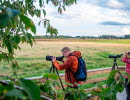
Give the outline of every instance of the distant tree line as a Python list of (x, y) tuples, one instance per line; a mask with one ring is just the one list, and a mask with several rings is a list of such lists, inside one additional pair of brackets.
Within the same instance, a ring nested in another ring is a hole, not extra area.
[(95, 36), (74, 36), (74, 37), (66, 35), (61, 35), (55, 36), (45, 35), (43, 36), (33, 36), (35, 40), (36, 39), (59, 39), (72, 38), (86, 39), (130, 39), (130, 35), (119, 36), (111, 35), (102, 35), (97, 37)]
[[(72, 38), (85, 39), (130, 39), (130, 35), (119, 36), (111, 35), (102, 35), (97, 37), (95, 36), (74, 36), (74, 37), (66, 35), (50, 36), (51, 35), (37, 36), (37, 35), (32, 37), (35, 39), (59, 39)], [(1, 37), (0, 40), (1, 42)]]

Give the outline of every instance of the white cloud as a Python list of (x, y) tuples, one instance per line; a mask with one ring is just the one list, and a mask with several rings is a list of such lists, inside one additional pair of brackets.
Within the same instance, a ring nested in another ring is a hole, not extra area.
[[(130, 29), (126, 28), (117, 26), (104, 26), (99, 24), (99, 23), (107, 21), (116, 22), (126, 23), (130, 23), (130, 20), (128, 16), (127, 18), (127, 12), (125, 12), (119, 9), (110, 9), (107, 7), (103, 7), (92, 4), (88, 2), (89, 3), (85, 3), (81, 1), (78, 2), (78, 3), (66, 8), (66, 10), (61, 16), (58, 12), (57, 8), (51, 5), (47, 5), (46, 4), (45, 9), (47, 12), (47, 18), (50, 19), (51, 23), (54, 27), (58, 29), (60, 34), (70, 35), (74, 36), (79, 35), (92, 35), (94, 36), (106, 34), (115, 35), (125, 34)], [(110, 0), (108, 4), (110, 6), (114, 8), (115, 7), (123, 7), (123, 4), (120, 3), (116, 0)], [(45, 35), (45, 30), (43, 27), (43, 25), (39, 26), (41, 27), (37, 26), (37, 34), (41, 34), (42, 36), (43, 32)], [(33, 18), (34, 22), (35, 23), (37, 24), (38, 23), (38, 19), (37, 18)], [(85, 33), (87, 34), (84, 34)]]
[(124, 7), (123, 3), (121, 3), (116, 0), (108, 0), (108, 6), (114, 8), (123, 8)]
[(121, 30), (121, 34), (124, 35), (130, 35), (130, 29), (128, 28), (124, 28)]

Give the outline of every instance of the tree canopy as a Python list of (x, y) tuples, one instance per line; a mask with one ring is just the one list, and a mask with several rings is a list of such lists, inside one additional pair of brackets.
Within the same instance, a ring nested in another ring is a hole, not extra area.
[[(48, 33), (52, 35), (56, 35), (58, 34), (58, 30), (50, 25), (50, 21), (46, 18), (47, 11), (46, 13), (45, 7), (45, 3), (46, 4), (52, 3), (55, 7), (57, 7), (58, 12), (61, 14), (64, 9), (65, 11), (65, 7), (73, 4), (76, 3), (77, 0), (0, 0), (0, 41), (1, 39), (0, 46), (3, 48), (7, 49), (7, 52), (0, 50), (0, 62), (3, 58), (6, 61), (12, 60), (14, 54), (14, 50), (16, 49), (20, 49), (19, 44), (20, 42), (25, 43), (29, 43), (32, 47), (34, 39), (32, 35), (32, 34), (36, 34), (36, 27), (34, 23), (31, 18), (27, 17), (29, 16), (33, 17), (35, 16), (39, 18), (40, 20), (38, 24), (44, 25), (45, 29), (46, 29), (46, 33)], [(44, 18), (40, 17), (44, 14)], [(35, 4), (38, 3), (38, 6)]]

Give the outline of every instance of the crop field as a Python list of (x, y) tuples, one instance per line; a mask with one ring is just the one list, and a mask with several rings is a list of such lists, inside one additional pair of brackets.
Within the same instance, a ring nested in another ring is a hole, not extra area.
[[(113, 55), (120, 54), (124, 53), (126, 51), (130, 51), (130, 40), (102, 40), (94, 39), (96, 40), (84, 39), (46, 39), (42, 40), (36, 40), (36, 45), (34, 42), (34, 45), (32, 47), (28, 44), (20, 44), (21, 50), (16, 50), (15, 53), (15, 60), (18, 61), (19, 65), (19, 68), (17, 72), (19, 78), (20, 77), (33, 77), (42, 76), (46, 73), (48, 73), (50, 68), (51, 68), (51, 63), (50, 61), (46, 61), (45, 57), (48, 55), (57, 56), (61, 56), (61, 49), (66, 46), (71, 48), (72, 51), (76, 51), (77, 50), (81, 51), (82, 55), (83, 59), (84, 58), (87, 65), (87, 69), (95, 69), (100, 68), (111, 67), (113, 63), (113, 58), (108, 58), (109, 55)], [(0, 65), (0, 75), (12, 76), (12, 68), (7, 64), (3, 62), (1, 62)], [(119, 66), (125, 66), (125, 64), (121, 62), (121, 58), (119, 58), (117, 62)], [(60, 73), (64, 73), (64, 71), (60, 71)]]

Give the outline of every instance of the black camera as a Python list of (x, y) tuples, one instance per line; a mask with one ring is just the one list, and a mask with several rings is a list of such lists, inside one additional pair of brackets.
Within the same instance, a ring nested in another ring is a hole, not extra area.
[[(54, 56), (46, 56), (46, 60), (48, 61), (52, 61), (52, 57)], [(64, 56), (59, 56), (61, 57), (56, 57), (56, 60), (61, 61), (63, 60)]]
[(130, 55), (130, 52), (127, 53)]
[(109, 58), (119, 58), (124, 54), (119, 54), (121, 55), (109, 55)]

